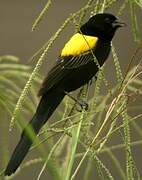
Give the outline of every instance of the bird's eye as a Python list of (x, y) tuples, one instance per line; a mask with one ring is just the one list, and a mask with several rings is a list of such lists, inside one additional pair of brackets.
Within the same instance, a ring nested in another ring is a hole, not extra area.
[(110, 20), (107, 16), (107, 18), (105, 18), (105, 22), (108, 23), (110, 22)]

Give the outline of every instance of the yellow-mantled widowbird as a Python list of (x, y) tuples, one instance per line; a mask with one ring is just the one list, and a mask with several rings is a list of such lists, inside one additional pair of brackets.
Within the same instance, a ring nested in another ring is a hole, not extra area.
[[(41, 98), (35, 113), (32, 119), (23, 131), (20, 140), (15, 149), (8, 164), (4, 173), (9, 176), (9, 175), (13, 174), (20, 165), (27, 153), (34, 141), (29, 136), (26, 130), (30, 126), (35, 134), (38, 134), (41, 128), (47, 121), (53, 113), (57, 107), (63, 99), (65, 95), (79, 88), (87, 83), (95, 76), (99, 69), (105, 62), (110, 52), (111, 48), (111, 42), (113, 37), (115, 33), (118, 28), (123, 26), (123, 23), (119, 22), (117, 18), (113, 15), (108, 13), (101, 13), (91, 17), (86, 23), (81, 26), (78, 30), (69, 40), (65, 45), (61, 51), (56, 63), (53, 67), (49, 72), (47, 76), (43, 82), (42, 86), (38, 94)], [(96, 57), (98, 64), (96, 62), (93, 57)]]

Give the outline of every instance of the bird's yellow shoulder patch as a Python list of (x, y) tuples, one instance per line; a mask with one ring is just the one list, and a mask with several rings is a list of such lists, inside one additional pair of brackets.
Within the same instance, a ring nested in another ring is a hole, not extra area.
[(75, 56), (79, 55), (89, 50), (94, 48), (96, 46), (98, 39), (99, 38), (91, 36), (80, 34), (81, 33), (77, 33), (73, 35), (70, 39), (65, 45), (61, 52), (61, 56), (71, 56), (69, 55)]

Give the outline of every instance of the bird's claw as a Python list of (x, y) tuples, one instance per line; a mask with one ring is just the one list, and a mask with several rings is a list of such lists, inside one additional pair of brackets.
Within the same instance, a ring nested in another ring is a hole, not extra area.
[(89, 106), (87, 102), (83, 100), (79, 100), (78, 103), (80, 105), (81, 109), (82, 110), (78, 109), (79, 113), (80, 112), (83, 110), (87, 111), (89, 107)]
[(80, 104), (81, 108), (85, 110), (86, 112), (88, 110), (89, 106), (87, 102), (82, 100), (81, 99)]

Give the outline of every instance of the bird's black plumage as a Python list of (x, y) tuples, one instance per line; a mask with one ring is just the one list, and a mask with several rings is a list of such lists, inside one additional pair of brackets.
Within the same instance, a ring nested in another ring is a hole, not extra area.
[[(122, 25), (118, 22), (116, 17), (111, 14), (104, 13), (102, 14), (98, 14), (90, 18), (85, 24), (81, 26), (78, 37), (96, 37), (97, 40), (94, 46), (88, 50), (83, 52), (81, 49), (80, 54), (71, 54), (66, 56), (60, 55), (54, 67), (50, 71), (45, 79), (39, 92), (39, 96), (42, 96), (34, 116), (27, 126), (23, 131), (21, 138), (14, 151), (5, 171), (5, 175), (10, 175), (16, 171), (19, 166), (26, 155), (33, 142), (29, 136), (27, 132), (28, 127), (31, 127), (34, 133), (37, 134), (41, 128), (50, 117), (56, 108), (60, 103), (63, 99), (65, 95), (65, 92), (70, 92), (79, 88), (83, 85), (87, 83), (91, 80), (93, 76), (95, 76), (98, 71), (98, 66), (94, 60), (94, 54), (97, 59), (99, 66), (102, 66), (106, 60), (109, 54), (111, 47), (111, 41), (114, 35), (117, 28)], [(72, 44), (73, 47), (76, 44)]]

